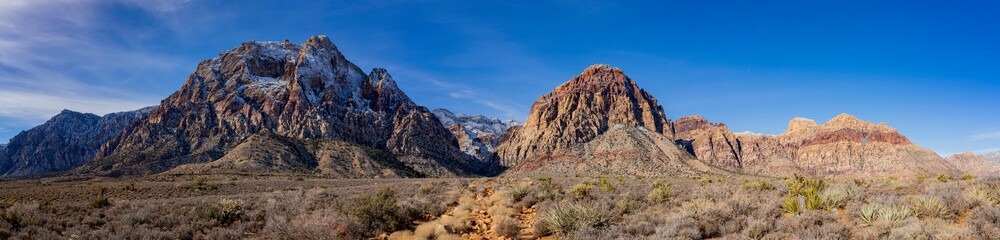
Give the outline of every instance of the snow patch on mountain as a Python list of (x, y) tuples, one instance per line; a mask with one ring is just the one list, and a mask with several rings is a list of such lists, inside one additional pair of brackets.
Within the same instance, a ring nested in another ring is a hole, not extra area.
[(510, 128), (520, 125), (518, 122), (511, 120), (506, 121), (495, 118), (491, 118), (480, 115), (470, 115), (456, 114), (448, 110), (439, 108), (432, 111), (443, 125), (447, 128), (452, 131), (458, 141), (462, 151), (483, 161), (492, 160), (497, 146), (499, 145), (501, 138)]

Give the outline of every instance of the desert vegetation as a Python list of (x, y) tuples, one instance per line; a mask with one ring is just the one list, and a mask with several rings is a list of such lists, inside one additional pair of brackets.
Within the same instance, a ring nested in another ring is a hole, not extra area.
[(724, 177), (695, 175), (664, 178), (643, 178), (630, 176), (481, 178), (475, 179), (392, 179), (346, 180), (275, 176), (209, 176), (187, 177), (164, 176), (123, 180), (48, 182), (41, 180), (5, 182), (0, 195), (0, 238), (21, 239), (432, 239), (862, 239), (997, 239), (1000, 234), (1000, 180), (974, 177), (897, 177), (863, 180), (836, 180), (796, 176), (787, 178)]

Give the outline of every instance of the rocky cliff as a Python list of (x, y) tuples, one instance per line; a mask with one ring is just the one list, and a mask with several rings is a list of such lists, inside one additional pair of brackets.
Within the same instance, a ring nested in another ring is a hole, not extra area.
[(513, 127), (520, 125), (515, 121), (503, 121), (496, 118), (490, 118), (480, 115), (470, 115), (456, 114), (444, 109), (436, 109), (432, 111), (441, 122), (441, 124), (449, 129), (457, 140), (462, 151), (469, 155), (474, 157), (481, 162), (491, 164), (497, 164), (497, 159), (495, 153), (497, 147), (508, 130)]
[(497, 153), (503, 165), (510, 167), (511, 174), (544, 172), (553, 173), (608, 173), (654, 175), (695, 170), (686, 161), (692, 159), (673, 143), (673, 131), (663, 109), (656, 100), (619, 69), (604, 65), (594, 65), (535, 101), (524, 124), (511, 129), (508, 139), (499, 146)]
[(301, 45), (284, 42), (247, 42), (212, 59), (201, 62), (179, 90), (167, 98), (143, 120), (127, 129), (119, 136), (102, 145), (94, 161), (80, 168), (80, 173), (94, 173), (114, 176), (157, 173), (183, 164), (210, 162), (230, 155), (232, 150), (255, 134), (267, 131), (284, 138), (303, 141), (320, 140), (336, 140), (386, 152), (407, 167), (427, 176), (449, 176), (475, 174), (482, 168), (470, 157), (460, 151), (454, 138), (427, 109), (412, 102), (397, 86), (394, 80), (385, 69), (373, 69), (368, 75), (347, 59), (326, 36), (314, 36)]
[(733, 133), (724, 125), (711, 123), (698, 116), (681, 118), (675, 123), (676, 133), (679, 142), (689, 142), (691, 152), (701, 160), (726, 168), (753, 174), (772, 175), (784, 175), (795, 173), (829, 176), (854, 177), (873, 177), (895, 175), (934, 174), (941, 173), (956, 174), (959, 170), (930, 150), (922, 148), (912, 143), (904, 136), (894, 129), (883, 123), (876, 124), (864, 121), (847, 114), (841, 114), (823, 124), (804, 118), (796, 118), (791, 120), (786, 131), (779, 135), (767, 135), (747, 133), (739, 134)]
[(9, 144), (0, 151), (0, 177), (9, 178), (16, 178), (51, 174), (72, 169), (90, 161), (103, 143), (118, 135), (127, 127), (150, 113), (153, 107), (133, 111), (113, 113), (102, 116), (65, 110), (41, 125), (20, 133), (10, 140)]

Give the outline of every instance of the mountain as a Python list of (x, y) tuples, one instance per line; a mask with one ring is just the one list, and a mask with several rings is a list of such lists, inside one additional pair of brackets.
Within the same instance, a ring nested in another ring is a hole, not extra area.
[(883, 123), (876, 124), (861, 120), (848, 114), (841, 114), (823, 124), (819, 124), (812, 120), (803, 118), (795, 118), (790, 121), (785, 132), (778, 135), (767, 135), (747, 133), (733, 133), (725, 125), (712, 123), (699, 116), (680, 118), (675, 124), (676, 134), (678, 141), (690, 145), (689, 149), (698, 159), (725, 168), (746, 173), (775, 176), (793, 173), (828, 176), (855, 177), (872, 177), (896, 175), (933, 174), (943, 173), (952, 174), (960, 173), (956, 168), (932, 151), (918, 146), (910, 141), (896, 130)]
[(95, 155), (102, 144), (122, 132), (125, 128), (149, 114), (153, 107), (149, 107), (134, 111), (113, 113), (102, 116), (86, 113), (81, 113), (68, 110), (64, 110), (43, 124), (21, 133), (12, 138), (8, 144), (0, 152), (0, 177), (9, 178), (16, 178), (51, 174), (72, 169), (90, 161)]
[(993, 164), (1000, 165), (1000, 151), (996, 151), (998, 152), (992, 152), (981, 155), (988, 161), (992, 163)]
[[(415, 171), (426, 176), (460, 176), (476, 174), (490, 166), (481, 166), (471, 157), (461, 152), (451, 134), (429, 110), (416, 104), (398, 88), (393, 78), (385, 69), (375, 68), (367, 74), (348, 60), (326, 36), (314, 36), (301, 45), (285, 42), (264, 42), (250, 41), (230, 50), (220, 53), (218, 57), (201, 62), (179, 90), (168, 97), (146, 117), (103, 145), (97, 153), (95, 160), (84, 165), (77, 172), (114, 176), (158, 173), (185, 164), (207, 163), (219, 159), (241, 159), (272, 150), (294, 155), (308, 144), (327, 144), (322, 141), (338, 141), (322, 152), (357, 152), (361, 149), (371, 149), (386, 153), (390, 159), (365, 162), (378, 171), (399, 172)], [(277, 137), (266, 143), (253, 142), (253, 135), (268, 131)], [(288, 159), (290, 166), (301, 166), (295, 160), (312, 167), (315, 159)], [(260, 151), (242, 151), (247, 149), (264, 148)], [(343, 158), (330, 158), (339, 161), (350, 160)], [(242, 145), (255, 147), (238, 148)]]
[(496, 164), (497, 160), (495, 152), (503, 137), (511, 127), (519, 125), (517, 121), (503, 121), (496, 118), (490, 118), (480, 115), (465, 115), (452, 113), (448, 110), (439, 108), (432, 111), (441, 122), (442, 125), (448, 128), (457, 140), (461, 150), (467, 154), (474, 157), (481, 162), (485, 163)]
[(497, 153), (502, 165), (509, 167), (510, 174), (559, 173), (596, 173), (656, 175), (706, 169), (673, 143), (673, 132), (670, 121), (665, 115), (663, 109), (654, 98), (623, 73), (620, 69), (605, 65), (594, 65), (587, 68), (580, 74), (536, 100), (532, 107), (528, 118), (523, 125), (511, 129), (508, 139), (499, 145)]
[(987, 155), (980, 155), (970, 152), (962, 152), (964, 153), (955, 154), (946, 158), (946, 160), (956, 166), (959, 170), (981, 176), (1000, 176), (1000, 165), (989, 161), (988, 162)]

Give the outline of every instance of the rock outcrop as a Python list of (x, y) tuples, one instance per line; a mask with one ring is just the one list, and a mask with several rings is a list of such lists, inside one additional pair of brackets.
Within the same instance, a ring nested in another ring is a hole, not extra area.
[(497, 154), (504, 166), (510, 167), (508, 172), (512, 174), (537, 173), (599, 173), (655, 175), (679, 172), (688, 172), (696, 170), (687, 161), (691, 157), (673, 143), (673, 131), (669, 120), (655, 98), (639, 87), (619, 69), (604, 65), (593, 65), (546, 95), (539, 98), (532, 107), (528, 118), (523, 125), (511, 129), (508, 139), (499, 146)]
[(503, 121), (496, 118), (491, 118), (480, 115), (470, 115), (456, 114), (444, 109), (436, 109), (432, 111), (441, 122), (442, 125), (448, 128), (457, 140), (461, 150), (467, 154), (474, 157), (481, 162), (485, 164), (498, 165), (498, 160), (496, 156), (496, 149), (504, 136), (510, 128), (520, 125), (515, 120)]
[(687, 117), (678, 120), (675, 124), (676, 134), (679, 142), (689, 142), (691, 152), (701, 160), (725, 168), (746, 173), (776, 176), (794, 173), (828, 176), (853, 177), (877, 177), (895, 175), (936, 174), (940, 173), (955, 174), (959, 172), (956, 168), (932, 151), (915, 145), (897, 131), (883, 123), (875, 124), (861, 120), (848, 114), (842, 114), (821, 125), (812, 120), (801, 118), (792, 119), (789, 123), (786, 131), (780, 135), (744, 134), (734, 134), (725, 125), (710, 123), (699, 116)]
[(386, 70), (377, 68), (367, 74), (346, 59), (326, 36), (314, 36), (301, 45), (284, 42), (247, 42), (212, 59), (201, 62), (179, 90), (164, 100), (149, 116), (103, 145), (93, 161), (80, 168), (79, 172), (116, 176), (150, 174), (164, 171), (183, 164), (209, 162), (229, 156), (236, 158), (231, 151), (255, 134), (266, 131), (285, 138), (304, 141), (321, 140), (336, 140), (386, 152), (407, 167), (427, 176), (450, 176), (476, 174), (484, 167), (460, 151), (453, 136), (429, 110), (412, 102), (399, 88)]
[(980, 155), (970, 152), (962, 152), (964, 153), (955, 154), (946, 158), (947, 161), (955, 166), (961, 171), (979, 176), (1000, 176), (1000, 164), (993, 163), (988, 160), (988, 154)]
[(65, 110), (41, 125), (20, 133), (11, 139), (8, 145), (0, 150), (0, 177), (7, 178), (18, 178), (53, 174), (75, 168), (91, 160), (103, 143), (118, 135), (127, 127), (150, 113), (153, 108), (149, 107), (135, 111), (112, 113), (102, 116)]

